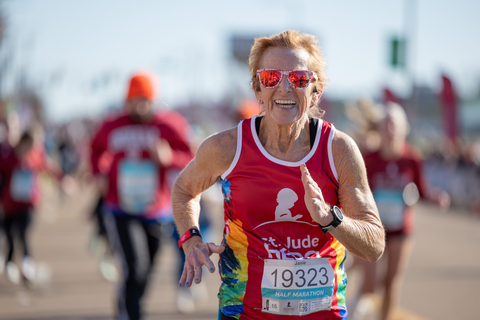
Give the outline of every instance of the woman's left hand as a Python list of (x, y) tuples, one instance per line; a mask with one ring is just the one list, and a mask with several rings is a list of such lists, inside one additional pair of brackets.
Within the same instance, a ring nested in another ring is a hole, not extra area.
[(333, 221), (333, 217), (330, 211), (330, 206), (325, 201), (321, 190), (316, 182), (312, 178), (305, 164), (301, 164), (300, 168), (302, 175), (302, 181), (304, 186), (305, 192), (305, 196), (304, 198), (306, 206), (313, 220), (323, 226), (327, 226)]

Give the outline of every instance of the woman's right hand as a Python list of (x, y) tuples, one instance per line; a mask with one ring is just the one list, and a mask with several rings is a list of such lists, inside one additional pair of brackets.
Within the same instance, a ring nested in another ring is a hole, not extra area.
[(182, 274), (180, 279), (179, 286), (183, 286), (190, 287), (193, 283), (200, 284), (202, 277), (202, 266), (206, 266), (210, 273), (215, 273), (215, 267), (210, 257), (214, 253), (220, 254), (224, 251), (225, 247), (222, 245), (219, 246), (211, 242), (207, 243), (203, 243), (200, 237), (193, 237), (186, 242), (182, 246), (184, 250), (186, 259)]

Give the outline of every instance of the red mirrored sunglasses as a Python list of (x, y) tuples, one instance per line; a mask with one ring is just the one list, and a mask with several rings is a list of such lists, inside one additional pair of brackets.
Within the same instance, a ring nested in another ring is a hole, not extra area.
[(265, 88), (275, 88), (279, 84), (284, 74), (287, 78), (292, 88), (300, 89), (305, 89), (310, 83), (312, 78), (318, 79), (317, 75), (313, 71), (303, 70), (288, 70), (286, 71), (274, 69), (261, 69), (256, 71), (261, 84)]

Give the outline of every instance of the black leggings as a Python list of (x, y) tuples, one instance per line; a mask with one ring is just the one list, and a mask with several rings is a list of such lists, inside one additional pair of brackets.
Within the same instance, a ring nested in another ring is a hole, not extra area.
[(28, 256), (30, 252), (27, 240), (27, 230), (32, 218), (32, 215), (30, 211), (26, 212), (21, 212), (10, 216), (8, 215), (4, 217), (3, 225), (5, 232), (8, 244), (8, 253), (6, 258), (6, 262), (12, 261), (14, 252), (14, 237), (18, 236), (24, 250), (24, 256)]
[(107, 232), (115, 254), (120, 258), (123, 268), (123, 277), (117, 303), (117, 318), (122, 319), (137, 320), (141, 318), (141, 301), (146, 289), (151, 271), (153, 267), (156, 255), (160, 247), (161, 224), (156, 222), (148, 223), (130, 216), (115, 216), (109, 212), (105, 212), (104, 215)]

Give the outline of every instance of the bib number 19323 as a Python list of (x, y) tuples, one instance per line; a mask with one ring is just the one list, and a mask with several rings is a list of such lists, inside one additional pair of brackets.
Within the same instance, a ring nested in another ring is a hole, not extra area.
[(318, 259), (294, 260), (265, 260), (264, 271), (262, 281), (262, 300), (263, 312), (271, 313), (281, 315), (304, 315), (323, 310), (327, 310), (331, 309), (335, 278), (333, 270), (327, 258), (316, 258)]

